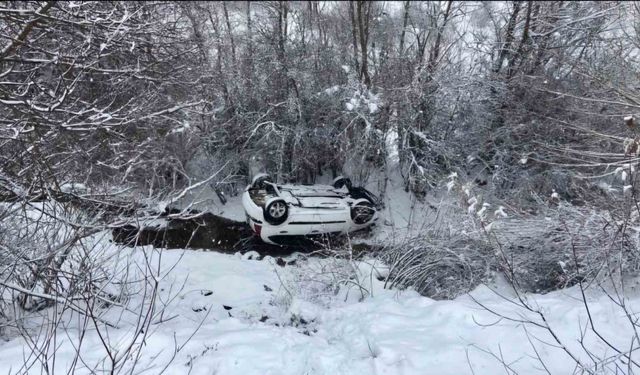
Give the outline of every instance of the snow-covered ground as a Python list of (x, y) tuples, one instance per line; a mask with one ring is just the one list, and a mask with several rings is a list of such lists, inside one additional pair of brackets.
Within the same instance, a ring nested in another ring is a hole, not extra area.
[(235, 196), (227, 196), (228, 201), (223, 204), (209, 185), (204, 185), (189, 192), (182, 198), (170, 206), (182, 209), (190, 208), (205, 212), (210, 212), (214, 214), (238, 221), (245, 221), (245, 215), (241, 200), (241, 191)]
[[(608, 368), (627, 374), (627, 361), (613, 349), (630, 350), (640, 345), (630, 322), (640, 306), (640, 297), (628, 283), (626, 305), (629, 316), (596, 287), (587, 292), (588, 312), (579, 289), (573, 288), (542, 295), (521, 295), (536, 312), (524, 309), (507, 283), (496, 276), (493, 285), (483, 286), (452, 301), (435, 301), (408, 290), (385, 289), (386, 266), (373, 260), (351, 261), (346, 258), (306, 258), (294, 254), (283, 262), (268, 256), (259, 260), (255, 253), (233, 255), (189, 250), (122, 249), (108, 241), (109, 233), (96, 234), (97, 252), (115, 270), (118, 278), (134, 280), (146, 271), (157, 274), (159, 293), (151, 325), (142, 336), (139, 316), (150, 293), (141, 280), (127, 287), (130, 297), (120, 306), (102, 307), (99, 322), (85, 323), (79, 314), (64, 313), (49, 351), (49, 369), (66, 373), (73, 367), (77, 373), (110, 372), (112, 365), (105, 343), (118, 360), (118, 372), (139, 373), (247, 375), (356, 374), (566, 374), (575, 372), (577, 358), (586, 368), (606, 359)], [(387, 198), (380, 225), (364, 240), (388, 244), (441, 227), (445, 231), (448, 220), (457, 220), (459, 216), (447, 214), (446, 207), (455, 205), (454, 198), (445, 194), (418, 202), (403, 190), (402, 180), (396, 171), (387, 182)], [(41, 373), (42, 366), (32, 354), (33, 343), (14, 332), (4, 332), (7, 342), (0, 342), (0, 374)], [(201, 209), (236, 220), (245, 219), (238, 195), (223, 206), (208, 186), (188, 192), (180, 206)], [(41, 321), (58, 313), (52, 308), (36, 314), (24, 314), (20, 317), (36, 342), (44, 337)], [(366, 187), (376, 192), (382, 177), (372, 177)], [(128, 346), (139, 356), (126, 356)], [(118, 292), (117, 281), (109, 287)], [(75, 359), (78, 346), (81, 359)], [(33, 364), (27, 371), (22, 365)], [(564, 346), (575, 359), (560, 347)]]
[[(212, 252), (173, 250), (162, 251), (138, 248), (119, 250), (118, 259), (141, 263), (145, 253), (153, 264), (161, 263), (159, 300), (167, 303), (166, 310), (155, 318), (143, 342), (135, 342), (142, 351), (133, 373), (262, 375), (269, 374), (493, 374), (505, 372), (505, 365), (519, 374), (546, 374), (538, 356), (552, 375), (572, 373), (576, 364), (559, 348), (549, 332), (533, 325), (498, 318), (481, 307), (479, 303), (518, 320), (528, 317), (540, 324), (541, 318), (518, 307), (483, 285), (470, 294), (451, 301), (437, 301), (423, 297), (414, 292), (384, 289), (382, 278), (387, 270), (380, 264), (329, 259), (290, 257), (295, 263), (280, 267), (274, 258), (252, 259), (251, 254), (228, 255)], [(591, 363), (579, 343), (582, 331), (584, 344), (598, 357), (613, 356), (617, 354), (587, 329), (588, 318), (578, 290), (574, 288), (545, 295), (526, 295), (531, 305), (541, 309), (558, 338), (587, 365)], [(100, 337), (91, 324), (83, 337), (78, 316), (68, 316), (59, 327), (55, 363), (49, 363), (58, 372), (66, 372), (73, 365), (79, 373), (108, 371), (110, 365)], [(610, 343), (620, 348), (630, 348), (634, 335), (623, 312), (614, 306), (604, 294), (588, 295), (595, 326)], [(103, 319), (117, 323), (117, 328), (100, 327), (116, 351), (126, 347), (136, 329), (137, 316), (134, 309), (143, 301), (140, 294), (129, 301), (130, 313), (115, 306), (104, 310)], [(19, 336), (0, 344), (0, 373), (19, 373), (30, 346)], [(499, 281), (493, 288), (511, 301), (515, 296)], [(73, 364), (75, 348), (82, 339), (82, 360)], [(634, 297), (627, 301), (629, 308), (640, 307), (640, 298)], [(29, 372), (41, 373), (37, 363)], [(131, 369), (133, 361), (129, 360), (123, 369)], [(38, 319), (29, 316), (35, 327)]]

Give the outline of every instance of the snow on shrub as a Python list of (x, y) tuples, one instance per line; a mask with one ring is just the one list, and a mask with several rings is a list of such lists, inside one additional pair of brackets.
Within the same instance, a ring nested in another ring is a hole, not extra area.
[(487, 242), (462, 237), (458, 238), (440, 239), (418, 236), (384, 250), (381, 258), (389, 265), (390, 269), (388, 287), (404, 288), (411, 287), (421, 294), (436, 299), (452, 299), (473, 289), (480, 284), (489, 280), (496, 265), (496, 260), (493, 250)]
[(627, 232), (623, 223), (617, 222), (608, 213), (562, 204), (557, 208), (548, 210), (545, 216), (540, 215), (527, 218), (513, 218), (499, 221), (494, 225), (491, 236), (500, 252), (500, 263), (505, 272), (519, 288), (526, 291), (542, 293), (571, 286), (583, 281), (605, 278), (616, 272), (637, 272), (640, 268), (640, 258), (631, 232)]

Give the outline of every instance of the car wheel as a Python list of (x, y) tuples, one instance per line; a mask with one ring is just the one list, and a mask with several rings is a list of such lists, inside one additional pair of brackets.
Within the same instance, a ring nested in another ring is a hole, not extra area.
[(351, 218), (354, 223), (358, 225), (363, 225), (368, 223), (372, 221), (376, 211), (375, 207), (372, 203), (365, 199), (362, 199), (355, 202), (351, 208)]
[(274, 198), (266, 203), (263, 210), (263, 215), (266, 222), (272, 225), (279, 225), (285, 222), (288, 216), (288, 207), (286, 203), (283, 199), (278, 198)]
[(348, 178), (343, 176), (339, 176), (333, 180), (333, 187), (336, 189), (340, 189), (346, 186), (348, 190), (350, 190), (352, 186), (351, 180)]

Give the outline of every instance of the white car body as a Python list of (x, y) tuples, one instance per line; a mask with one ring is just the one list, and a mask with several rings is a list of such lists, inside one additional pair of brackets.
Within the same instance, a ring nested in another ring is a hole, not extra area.
[[(323, 234), (342, 234), (366, 228), (376, 222), (378, 218), (377, 209), (370, 220), (363, 224), (356, 224), (352, 218), (352, 207), (359, 201), (365, 201), (361, 198), (355, 199), (346, 187), (338, 189), (328, 185), (279, 185), (268, 183), (274, 188), (269, 192), (252, 188), (250, 184), (243, 193), (242, 201), (250, 227), (264, 242), (274, 244), (283, 243), (289, 236), (305, 236)], [(288, 209), (288, 214), (285, 221), (276, 225), (271, 224), (265, 220), (265, 208), (274, 200), (284, 201)]]

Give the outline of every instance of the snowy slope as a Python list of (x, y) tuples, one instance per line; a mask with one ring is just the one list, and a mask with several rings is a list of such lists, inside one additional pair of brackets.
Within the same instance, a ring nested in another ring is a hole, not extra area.
[[(161, 301), (170, 301), (161, 321), (156, 322), (145, 341), (134, 373), (262, 375), (277, 374), (472, 374), (492, 374), (505, 372), (504, 367), (493, 355), (500, 357), (521, 375), (546, 373), (536, 357), (531, 341), (552, 374), (572, 373), (575, 365), (565, 353), (541, 342), (553, 342), (552, 337), (543, 329), (528, 325), (529, 340), (521, 323), (496, 318), (467, 295), (452, 301), (435, 301), (411, 291), (385, 290), (376, 277), (385, 267), (327, 259), (297, 259), (295, 264), (279, 267), (273, 258), (254, 260), (247, 256), (192, 251), (168, 250), (162, 252), (161, 266), (168, 272), (161, 280)], [(541, 296), (528, 296), (533, 305), (541, 307), (548, 315), (551, 326), (570, 349), (579, 352), (580, 327), (584, 327), (588, 319), (577, 290), (570, 289)], [(596, 294), (590, 297), (592, 314), (600, 331), (615, 345), (629, 347), (632, 336), (625, 316), (602, 295)], [(95, 331), (90, 329), (85, 336), (82, 353), (84, 361), (76, 364), (78, 373), (109, 370), (106, 354)], [(77, 320), (69, 318), (66, 325), (58, 328), (60, 336), (55, 369), (66, 372), (79, 339)], [(20, 337), (0, 344), (0, 374), (16, 373), (29, 349)], [(539, 323), (540, 318), (519, 308), (482, 286), (471, 295), (487, 307), (518, 318), (529, 316)], [(135, 317), (113, 308), (104, 316), (110, 319), (119, 318), (118, 328), (110, 329), (109, 336), (119, 345), (125, 345), (135, 326)], [(587, 332), (584, 342), (597, 355), (613, 355), (613, 351), (597, 341), (592, 333)], [(141, 259), (142, 249), (126, 250), (123, 256)], [(640, 298), (629, 300), (629, 306), (640, 307)], [(30, 373), (40, 373), (39, 366), (34, 366)], [(588, 357), (582, 352), (581, 359), (588, 363)], [(146, 248), (147, 255), (159, 257)]]

